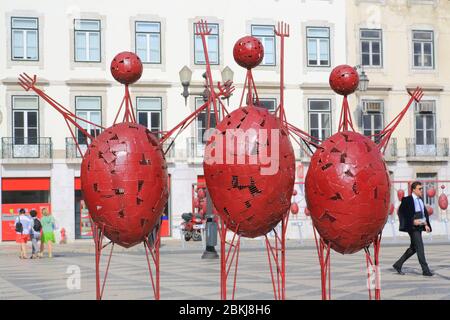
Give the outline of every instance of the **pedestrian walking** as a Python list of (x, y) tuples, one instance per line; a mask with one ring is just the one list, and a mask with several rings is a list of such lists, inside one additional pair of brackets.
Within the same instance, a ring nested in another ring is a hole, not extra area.
[(54, 218), (46, 208), (45, 207), (42, 211), (43, 216), (41, 220), (42, 228), (41, 248), (41, 252), (45, 251), (44, 250), (44, 245), (47, 244), (48, 252), (48, 258), (52, 258), (53, 254), (52, 253), (52, 244), (55, 243), (55, 236), (54, 232), (56, 228), (55, 222)]
[(37, 216), (37, 211), (33, 209), (33, 210), (30, 211), (30, 215), (32, 220), (32, 227), (30, 235), (31, 236), (32, 248), (32, 254), (31, 259), (34, 259), (42, 257), (42, 246), (38, 245), (41, 240), (42, 225), (38, 217)]
[(20, 259), (27, 259), (27, 253), (26, 246), (29, 239), (30, 241), (30, 235), (32, 224), (31, 218), (26, 215), (26, 211), (23, 208), (19, 210), (19, 216), (15, 220), (16, 241), (19, 245), (20, 249)]

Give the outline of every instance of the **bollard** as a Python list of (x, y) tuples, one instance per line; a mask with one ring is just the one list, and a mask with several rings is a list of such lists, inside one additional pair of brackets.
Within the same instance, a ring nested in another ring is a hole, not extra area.
[(217, 224), (214, 220), (213, 207), (212, 201), (208, 191), (206, 191), (207, 204), (206, 213), (205, 237), (205, 244), (206, 242), (205, 250), (202, 255), (202, 259), (217, 259), (219, 256), (214, 247), (217, 245)]

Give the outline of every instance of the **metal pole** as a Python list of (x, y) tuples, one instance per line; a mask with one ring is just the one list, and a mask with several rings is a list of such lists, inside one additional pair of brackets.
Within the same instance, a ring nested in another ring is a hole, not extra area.
[(217, 244), (217, 223), (214, 221), (213, 206), (211, 198), (207, 189), (206, 190), (206, 200), (207, 202), (206, 215), (205, 236), (205, 244), (206, 242), (205, 250), (202, 255), (202, 259), (215, 259), (220, 258), (215, 248)]

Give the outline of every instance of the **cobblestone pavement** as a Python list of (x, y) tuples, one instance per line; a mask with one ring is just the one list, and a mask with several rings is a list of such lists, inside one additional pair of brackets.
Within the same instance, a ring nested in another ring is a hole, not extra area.
[[(16, 243), (0, 243), (0, 299), (95, 299), (95, 275), (93, 241), (77, 241), (70, 244), (56, 246), (54, 257), (35, 260), (19, 260)], [(380, 255), (381, 271), (382, 299), (424, 300), (429, 299), (450, 299), (450, 243), (433, 239), (433, 243), (425, 243), (426, 256), (435, 276), (430, 278), (423, 277), (415, 255), (404, 266), (405, 275), (401, 276), (394, 272), (391, 266), (404, 251), (408, 245), (406, 240), (395, 244), (386, 239), (383, 244)], [(200, 242), (187, 244), (183, 249), (178, 240), (164, 239), (161, 249), (161, 299), (219, 299), (219, 260), (204, 260), (200, 258), (203, 250)], [(143, 247), (136, 247), (128, 250), (118, 248), (114, 253), (104, 295), (105, 299), (153, 299)], [(316, 250), (312, 242), (306, 242), (302, 245), (293, 240), (288, 242), (287, 261), (287, 284), (286, 293), (288, 299), (321, 299), (319, 270)], [(242, 244), (237, 282), (236, 299), (273, 299), (273, 292), (267, 260), (267, 254), (260, 241), (245, 240)], [(333, 252), (331, 261), (332, 271), (332, 299), (368, 299), (365, 260), (363, 252), (345, 256)], [(72, 266), (79, 267), (81, 278), (81, 288), (69, 289), (67, 284)]]

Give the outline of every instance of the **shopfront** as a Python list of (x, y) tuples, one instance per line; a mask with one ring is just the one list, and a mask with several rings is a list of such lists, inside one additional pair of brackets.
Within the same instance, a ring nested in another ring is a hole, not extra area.
[(51, 213), (50, 188), (50, 178), (43, 177), (45, 178), (2, 178), (1, 188), (2, 196), (1, 216), (2, 230), (2, 241), (15, 241), (15, 228), (14, 224), (15, 219), (18, 215), (20, 209), (25, 209), (27, 215), (33, 209), (37, 211), (38, 217), (42, 217), (42, 211), (45, 207)]

